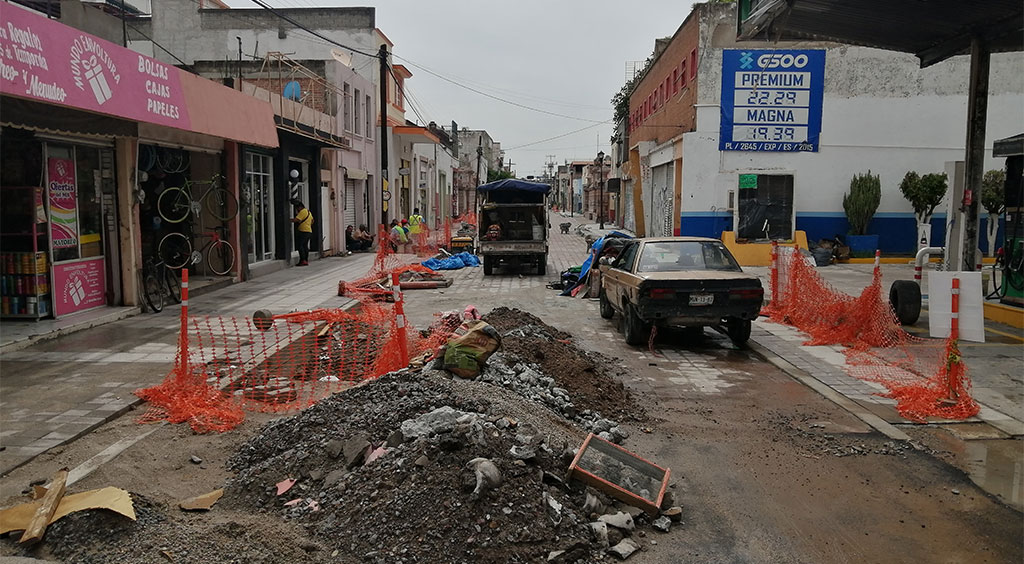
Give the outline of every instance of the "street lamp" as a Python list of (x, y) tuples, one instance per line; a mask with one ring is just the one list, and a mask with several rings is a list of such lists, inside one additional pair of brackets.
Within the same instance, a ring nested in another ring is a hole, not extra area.
[(603, 163), (605, 154), (601, 151), (599, 151), (595, 162), (599, 167), (599, 175), (598, 179), (599, 185), (599, 207), (598, 212), (600, 216), (600, 229), (604, 230), (604, 222), (606, 214), (604, 207), (604, 193), (603, 170)]

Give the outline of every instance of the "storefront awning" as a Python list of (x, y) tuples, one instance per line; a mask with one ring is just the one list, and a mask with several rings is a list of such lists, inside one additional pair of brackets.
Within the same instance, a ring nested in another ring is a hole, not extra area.
[(0, 11), (0, 26), (7, 34), (0, 44), (12, 55), (4, 58), (0, 75), (0, 94), (143, 123), (148, 123), (211, 135), (255, 145), (277, 147), (272, 111), (264, 102), (253, 100), (238, 92), (16, 6), (12, 6)]
[(440, 144), (440, 139), (426, 128), (418, 126), (395, 126), (393, 129), (394, 136), (401, 142), (410, 143), (429, 143)]

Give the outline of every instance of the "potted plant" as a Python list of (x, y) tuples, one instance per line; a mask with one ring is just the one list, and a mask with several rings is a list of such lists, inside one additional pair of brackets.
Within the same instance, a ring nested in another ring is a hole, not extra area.
[(988, 257), (994, 256), (996, 243), (996, 239), (999, 223), (999, 218), (1005, 208), (1004, 195), (1004, 187), (1006, 175), (1004, 170), (990, 170), (985, 173), (982, 182), (982, 203), (989, 215), (987, 225)]
[(919, 249), (930, 246), (931, 228), (930, 222), (935, 209), (941, 202), (947, 192), (947, 178), (945, 173), (920, 176), (914, 171), (908, 171), (899, 187), (904, 198), (910, 202), (914, 209), (917, 226), (917, 248)]
[(865, 174), (857, 174), (852, 178), (849, 192), (843, 197), (843, 205), (850, 227), (850, 232), (847, 243), (853, 256), (872, 256), (878, 247), (878, 235), (867, 235), (867, 229), (880, 203), (881, 192), (879, 175), (871, 175), (870, 170)]

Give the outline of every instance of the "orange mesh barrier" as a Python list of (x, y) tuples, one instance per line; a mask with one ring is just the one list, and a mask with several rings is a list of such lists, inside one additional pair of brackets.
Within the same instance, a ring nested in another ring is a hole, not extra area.
[(980, 406), (969, 396), (970, 382), (957, 347), (956, 333), (946, 340), (918, 338), (904, 331), (888, 302), (882, 298), (880, 268), (876, 265), (872, 281), (859, 296), (853, 297), (840, 292), (824, 281), (798, 250), (783, 252), (776, 247), (770, 284), (772, 300), (761, 312), (775, 321), (793, 326), (810, 336), (805, 345), (844, 345), (847, 359), (846, 371), (855, 378), (881, 384), (889, 391), (882, 396), (895, 399), (900, 416), (915, 422), (924, 422), (928, 417), (961, 420), (977, 414)]
[(135, 392), (150, 403), (141, 421), (189, 422), (196, 432), (228, 431), (244, 420), (244, 410), (282, 412), (303, 409), (322, 398), (364, 380), (373, 378), (406, 366), (410, 358), (435, 349), (448, 340), (443, 331), (429, 332), (426, 337), (407, 330), (397, 282), (403, 272), (433, 272), (418, 264), (408, 264), (392, 251), (385, 239), (367, 276), (344, 285), (360, 304), (350, 310), (322, 309), (252, 319), (214, 316), (188, 317), (187, 272), (183, 273), (182, 309), (178, 351), (173, 369), (161, 384)]

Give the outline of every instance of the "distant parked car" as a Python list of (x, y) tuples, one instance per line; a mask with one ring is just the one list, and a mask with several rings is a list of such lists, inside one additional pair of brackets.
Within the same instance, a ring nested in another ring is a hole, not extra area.
[(651, 325), (693, 327), (724, 326), (729, 337), (737, 345), (746, 344), (751, 332), (751, 322), (758, 316), (763, 300), (763, 288), (758, 277), (743, 272), (736, 260), (722, 242), (716, 239), (696, 237), (667, 237), (634, 240), (627, 243), (614, 261), (602, 257), (600, 267), (601, 274), (600, 315), (609, 320), (618, 311), (624, 318), (625, 341), (631, 345), (639, 345), (647, 340)]

